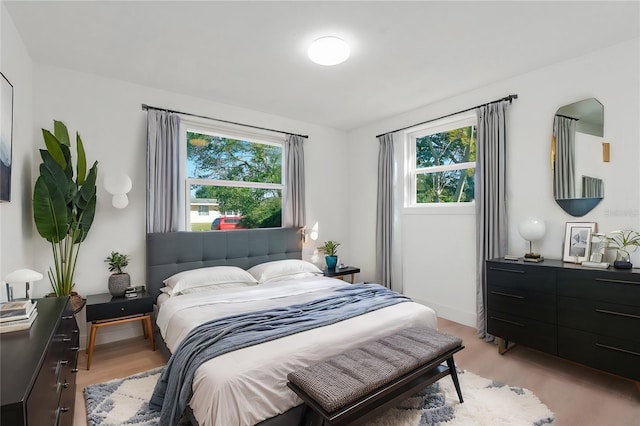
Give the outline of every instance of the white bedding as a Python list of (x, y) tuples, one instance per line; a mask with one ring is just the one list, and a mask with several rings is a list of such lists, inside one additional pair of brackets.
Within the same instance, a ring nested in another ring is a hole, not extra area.
[[(437, 327), (436, 313), (431, 309), (412, 301), (394, 305), (331, 325), (318, 328), (224, 354), (206, 362), (197, 370), (193, 384), (193, 394), (190, 405), (200, 425), (252, 425), (282, 413), (302, 402), (286, 385), (288, 373), (406, 327), (417, 326)], [(347, 285), (341, 280), (322, 277), (311, 277), (297, 280), (269, 283), (247, 288), (219, 290), (215, 292), (182, 295), (163, 301), (158, 314), (157, 323), (168, 348), (173, 352), (188, 332), (202, 322), (235, 314), (307, 302), (325, 296), (333, 289)]]

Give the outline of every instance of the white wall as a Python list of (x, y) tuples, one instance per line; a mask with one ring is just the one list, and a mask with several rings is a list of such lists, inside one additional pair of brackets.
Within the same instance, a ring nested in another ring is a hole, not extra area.
[[(32, 62), (10, 16), (6, 10), (4, 4), (0, 4), (0, 38), (1, 42), (0, 55), (0, 70), (14, 87), (12, 162), (11, 203), (0, 203), (0, 278), (16, 269), (35, 267), (29, 243), (33, 236), (31, 197), (31, 179), (34, 157), (38, 155), (33, 148), (33, 121)], [(14, 297), (23, 297), (24, 285), (16, 286)], [(6, 301), (6, 293), (3, 281), (0, 290), (0, 300)]]
[[(142, 103), (229, 120), (309, 135), (305, 148), (307, 207), (308, 223), (319, 222), (320, 230), (319, 240), (334, 239), (343, 242), (341, 253), (347, 257), (349, 246), (347, 239), (347, 187), (341, 183), (347, 180), (346, 134), (340, 131), (262, 113), (96, 76), (48, 66), (37, 66), (34, 72), (34, 91), (38, 94), (34, 112), (33, 131), (42, 127), (51, 129), (54, 118), (65, 122), (71, 132), (79, 131), (84, 143), (88, 161), (99, 160), (98, 197), (96, 217), (90, 232), (82, 247), (76, 273), (76, 289), (80, 294), (85, 295), (107, 292), (107, 281), (109, 273), (103, 260), (113, 250), (129, 254), (132, 259), (127, 269), (131, 276), (132, 284), (143, 284), (145, 280), (145, 180), (146, 113), (140, 109)], [(111, 198), (102, 185), (102, 179), (108, 172), (123, 172), (132, 177), (133, 188), (129, 195), (130, 204), (121, 211), (111, 206)], [(140, 333), (136, 323), (102, 329), (98, 336), (98, 343)], [(32, 240), (37, 257), (36, 268), (43, 271), (51, 265), (50, 246), (39, 237)], [(314, 246), (310, 242), (304, 251), (313, 251)], [(35, 141), (37, 146), (43, 146), (41, 138)], [(77, 318), (82, 323), (84, 313)], [(42, 287), (40, 294), (48, 290)]]
[[(374, 278), (375, 264), (375, 219), (376, 187), (378, 143), (375, 135), (461, 110), (515, 93), (520, 96), (508, 109), (507, 184), (507, 206), (509, 221), (508, 252), (521, 255), (527, 250), (527, 244), (517, 233), (518, 223), (530, 217), (542, 218), (547, 224), (545, 239), (535, 244), (535, 250), (550, 258), (561, 259), (565, 221), (595, 221), (602, 232), (625, 228), (640, 229), (640, 198), (637, 186), (640, 179), (638, 160), (640, 153), (640, 97), (639, 40), (635, 39), (621, 44), (518, 76), (426, 106), (417, 110), (368, 125), (349, 133), (349, 156), (359, 160), (352, 162), (349, 177), (350, 240), (352, 244), (353, 262), (361, 267), (365, 280)], [(403, 284), (406, 294), (435, 308), (441, 316), (470, 325), (475, 326), (475, 228), (473, 215), (448, 213), (402, 215), (402, 244)], [(553, 199), (550, 160), (550, 144), (554, 114), (558, 107), (593, 96), (605, 105), (604, 141), (611, 142), (611, 162), (602, 164), (600, 169), (605, 181), (605, 198), (593, 211), (581, 218), (573, 218), (558, 207)], [(635, 253), (635, 262), (640, 264), (640, 253)]]

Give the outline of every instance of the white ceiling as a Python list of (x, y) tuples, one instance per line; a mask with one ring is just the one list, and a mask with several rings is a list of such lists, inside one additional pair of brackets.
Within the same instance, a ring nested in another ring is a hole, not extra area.
[[(3, 1), (35, 62), (73, 69), (337, 128), (348, 130), (513, 76), (640, 36), (640, 2), (592, 1), (542, 1), (404, 2), (396, 1), (286, 2), (152, 1)], [(306, 58), (306, 48), (314, 38), (330, 34), (340, 36), (351, 44), (352, 56), (348, 61), (332, 68), (314, 64)], [(189, 111), (204, 115), (207, 111)]]

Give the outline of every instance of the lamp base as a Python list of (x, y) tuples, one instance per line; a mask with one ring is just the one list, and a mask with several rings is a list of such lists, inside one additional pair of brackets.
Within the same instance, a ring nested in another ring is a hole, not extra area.
[(539, 254), (535, 253), (525, 253), (524, 258), (523, 256), (523, 261), (536, 263), (544, 261), (544, 257)]

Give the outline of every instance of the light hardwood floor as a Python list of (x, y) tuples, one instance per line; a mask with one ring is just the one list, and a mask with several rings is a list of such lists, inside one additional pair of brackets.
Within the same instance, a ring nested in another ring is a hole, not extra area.
[[(439, 330), (456, 335), (464, 340), (465, 349), (454, 356), (458, 367), (503, 383), (530, 389), (556, 414), (556, 426), (640, 426), (640, 386), (635, 382), (611, 375), (573, 363), (527, 348), (515, 346), (504, 355), (499, 355), (495, 346), (478, 339), (475, 329), (444, 319), (439, 319)], [(138, 338), (96, 347), (90, 372), (86, 370), (86, 354), (81, 353), (78, 363), (79, 370), (77, 378), (76, 404), (74, 418), (74, 426), (86, 426), (86, 409), (83, 392), (86, 385), (123, 377), (163, 365), (165, 361), (159, 351), (152, 352), (146, 339)]]

